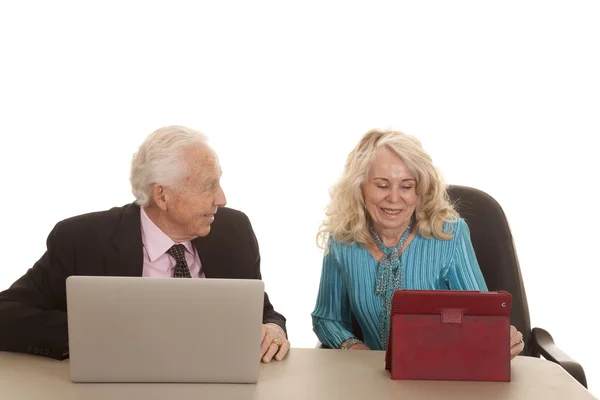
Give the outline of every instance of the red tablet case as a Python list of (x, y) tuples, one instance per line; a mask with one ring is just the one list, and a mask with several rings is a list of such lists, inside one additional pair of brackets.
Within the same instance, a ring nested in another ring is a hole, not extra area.
[(492, 292), (439, 290), (432, 291), (407, 290), (399, 290), (394, 293), (390, 321), (390, 330), (386, 355), (386, 368), (394, 380), (455, 380), (478, 381), (510, 381), (510, 321), (511, 295), (506, 291)]

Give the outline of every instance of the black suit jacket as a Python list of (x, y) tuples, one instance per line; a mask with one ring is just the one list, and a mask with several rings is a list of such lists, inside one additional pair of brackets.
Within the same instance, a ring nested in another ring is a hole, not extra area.
[[(143, 268), (143, 246), (141, 236), (140, 208), (135, 203), (105, 211), (81, 215), (59, 222), (48, 236), (47, 250), (40, 260), (8, 289), (0, 293), (0, 351), (10, 351), (32, 353), (62, 360), (67, 354), (68, 338), (66, 303), (66, 277), (73, 275), (114, 276), (141, 276)], [(209, 278), (261, 279), (258, 244), (249, 220), (243, 212), (227, 208), (219, 208), (211, 227), (211, 232), (205, 237), (197, 238), (194, 242), (199, 254), (205, 276)], [(274, 323), (285, 329), (285, 318), (274, 310), (265, 292), (263, 323)]]

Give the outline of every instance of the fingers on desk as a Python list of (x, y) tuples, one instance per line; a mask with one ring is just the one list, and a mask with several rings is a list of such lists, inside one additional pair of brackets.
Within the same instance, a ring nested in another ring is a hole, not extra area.
[(290, 342), (287, 340), (285, 340), (282, 344), (277, 353), (275, 357), (276, 361), (280, 361), (286, 356), (290, 349)]

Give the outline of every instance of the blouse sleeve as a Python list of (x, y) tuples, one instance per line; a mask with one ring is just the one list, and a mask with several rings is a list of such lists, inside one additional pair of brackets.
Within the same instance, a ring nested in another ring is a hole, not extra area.
[(471, 241), (469, 227), (461, 217), (455, 226), (455, 231), (453, 240), (455, 245), (448, 270), (447, 281), (450, 290), (473, 290), (488, 291), (487, 286), (477, 260)]
[(329, 250), (323, 259), (322, 271), (319, 289), (315, 308), (312, 313), (313, 329), (320, 342), (331, 348), (339, 348), (342, 342), (356, 336), (352, 333), (351, 314), (347, 289), (341, 272), (340, 263), (334, 251), (336, 243), (330, 238)]

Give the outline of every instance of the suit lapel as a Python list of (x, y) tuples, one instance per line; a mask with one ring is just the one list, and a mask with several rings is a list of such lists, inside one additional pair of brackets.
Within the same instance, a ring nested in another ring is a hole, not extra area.
[(193, 241), (199, 256), (202, 268), (206, 278), (215, 278), (220, 277), (216, 275), (218, 268), (214, 268), (216, 267), (216, 261), (214, 258), (214, 252), (210, 250), (213, 248), (210, 244), (210, 234), (206, 237), (199, 237)]
[(143, 247), (141, 235), (141, 229), (140, 208), (135, 203), (125, 206), (116, 231), (112, 239), (112, 248), (107, 252), (106, 261), (106, 270), (108, 276), (142, 276), (143, 266)]

